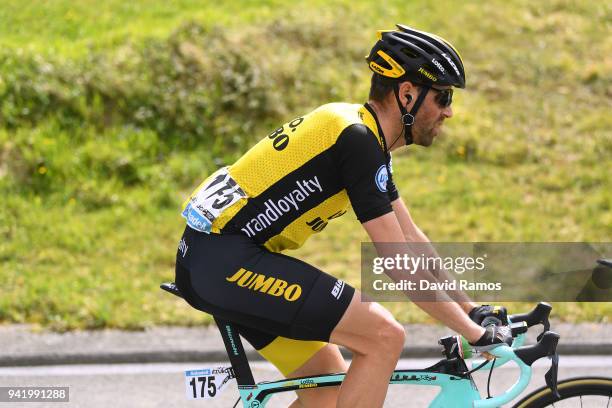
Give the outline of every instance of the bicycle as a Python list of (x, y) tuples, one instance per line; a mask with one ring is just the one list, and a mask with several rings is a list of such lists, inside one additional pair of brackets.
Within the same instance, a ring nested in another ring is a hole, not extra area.
[[(549, 315), (553, 307), (541, 301), (531, 312), (508, 316), (509, 324), (514, 339), (511, 346), (500, 346), (489, 352), (496, 358), (492, 361), (475, 362), (469, 370), (465, 360), (471, 357), (472, 351), (467, 341), (460, 336), (447, 336), (439, 340), (444, 358), (426, 369), (395, 370), (388, 384), (406, 384), (441, 387), (440, 391), (428, 407), (433, 408), (464, 407), (487, 408), (499, 407), (514, 400), (527, 386), (531, 380), (533, 363), (544, 357), (551, 358), (551, 367), (545, 375), (546, 386), (535, 390), (515, 404), (514, 408), (540, 408), (559, 401), (579, 397), (582, 405), (582, 396), (601, 396), (607, 399), (608, 407), (612, 398), (612, 379), (601, 377), (581, 377), (557, 382), (558, 356), (556, 349), (560, 336), (550, 329)], [(235, 408), (241, 400), (244, 408), (264, 408), (269, 399), (276, 393), (328, 386), (339, 386), (345, 378), (345, 373), (326, 374), (266, 382), (255, 383), (236, 325), (213, 316), (221, 334), (231, 365), (231, 377), (236, 379), (240, 396), (233, 407)], [(494, 367), (499, 367), (511, 361), (516, 363), (520, 371), (519, 380), (500, 396), (482, 398), (472, 377), (473, 372), (489, 368), (488, 388)], [(524, 346), (525, 334), (529, 328), (540, 324), (544, 327), (534, 345)], [(161, 288), (177, 296), (183, 297), (174, 283), (162, 283)], [(607, 260), (603, 264), (612, 264)]]

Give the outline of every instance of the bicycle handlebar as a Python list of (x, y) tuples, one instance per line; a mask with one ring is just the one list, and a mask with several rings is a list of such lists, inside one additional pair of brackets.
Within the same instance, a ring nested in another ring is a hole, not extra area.
[(556, 353), (556, 349), (560, 336), (556, 332), (549, 331), (544, 333), (544, 334), (539, 342), (533, 345), (520, 347), (514, 350), (514, 353), (526, 364), (530, 366), (537, 360), (546, 356), (552, 356)]
[[(512, 322), (526, 322), (528, 327), (531, 327), (538, 324), (542, 324), (544, 327), (543, 333), (550, 330), (550, 326), (549, 317), (552, 307), (549, 303), (541, 302), (536, 305), (536, 307), (531, 311), (526, 313), (520, 314), (510, 315), (508, 319)], [(541, 334), (538, 338), (538, 342), (541, 338)]]
[(512, 360), (518, 363), (520, 371), (520, 376), (517, 382), (503, 394), (489, 399), (479, 400), (474, 402), (474, 407), (481, 408), (489, 408), (498, 407), (511, 401), (519, 395), (526, 387), (530, 380), (532, 371), (531, 364), (540, 358), (546, 356), (552, 356), (552, 362), (551, 369), (546, 373), (545, 378), (547, 384), (551, 389), (555, 395), (558, 395), (557, 384), (557, 378), (558, 356), (556, 353), (556, 347), (560, 337), (557, 333), (551, 332), (546, 332), (540, 341), (534, 345), (521, 347), (517, 349), (513, 349), (508, 346), (501, 346), (490, 351), (499, 358), (506, 361)]
[[(552, 360), (550, 369), (545, 375), (546, 383), (555, 396), (559, 396), (557, 387), (558, 355), (556, 350), (560, 337), (557, 333), (549, 331), (550, 325), (548, 318), (552, 309), (548, 303), (540, 302), (531, 312), (509, 316), (510, 326), (515, 340), (512, 347), (502, 346), (489, 351), (501, 360), (495, 367), (500, 366), (513, 359), (518, 365), (521, 371), (519, 381), (515, 384), (504, 394), (494, 398), (476, 402), (475, 407), (496, 407), (512, 400), (525, 388), (531, 376), (531, 365), (540, 358), (548, 356)], [(545, 329), (538, 337), (538, 343), (527, 346), (521, 346), (526, 328), (542, 323)], [(491, 367), (490, 362), (480, 368)], [(516, 329), (512, 327), (516, 325)]]

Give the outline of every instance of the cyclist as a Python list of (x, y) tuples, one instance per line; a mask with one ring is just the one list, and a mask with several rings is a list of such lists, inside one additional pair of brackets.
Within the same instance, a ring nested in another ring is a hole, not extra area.
[[(451, 118), (453, 87), (465, 87), (465, 73), (459, 53), (449, 42), (435, 35), (399, 25), (397, 30), (381, 32), (367, 59), (373, 73), (368, 104), (331, 103), (286, 123), (261, 140), (232, 165), (218, 170), (207, 178), (186, 201), (183, 210), (187, 225), (177, 253), (176, 283), (188, 302), (197, 309), (236, 323), (242, 335), (288, 378), (349, 370), (341, 388), (324, 388), (314, 391), (300, 391), (292, 406), (378, 407), (383, 404), (390, 376), (399, 358), (405, 339), (404, 329), (384, 307), (375, 302), (362, 302), (360, 293), (349, 285), (304, 262), (280, 253), (301, 246), (309, 236), (324, 229), (328, 222), (343, 215), (350, 205), (374, 243), (391, 242), (429, 242), (413, 221), (391, 178), (391, 152), (405, 145), (431, 146), (445, 119)], [(508, 341), (508, 334), (493, 327), (483, 328), (477, 322), (498, 311), (488, 306), (479, 306), (464, 296), (460, 302), (414, 302), (422, 309), (484, 350)], [(348, 368), (338, 349), (339, 344), (353, 351), (352, 362)]]

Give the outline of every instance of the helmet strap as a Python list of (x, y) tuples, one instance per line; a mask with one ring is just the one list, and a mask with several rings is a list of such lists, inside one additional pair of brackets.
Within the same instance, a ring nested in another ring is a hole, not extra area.
[(403, 131), (406, 143), (407, 146), (413, 143), (412, 131), (412, 127), (414, 123), (416, 114), (418, 110), (423, 102), (430, 88), (429, 86), (425, 85), (421, 85), (421, 89), (418, 94), (417, 98), (410, 112), (407, 111), (406, 107), (402, 105), (399, 97), (399, 82), (396, 82), (394, 88), (394, 92), (399, 109), (402, 116), (401, 118), (403, 126)]

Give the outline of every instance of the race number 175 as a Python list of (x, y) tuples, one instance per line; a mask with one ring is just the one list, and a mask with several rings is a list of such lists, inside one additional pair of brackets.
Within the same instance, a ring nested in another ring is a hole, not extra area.
[(201, 398), (212, 398), (216, 396), (217, 390), (214, 376), (201, 376), (199, 377), (192, 377), (188, 384), (191, 386), (192, 394), (194, 399)]

